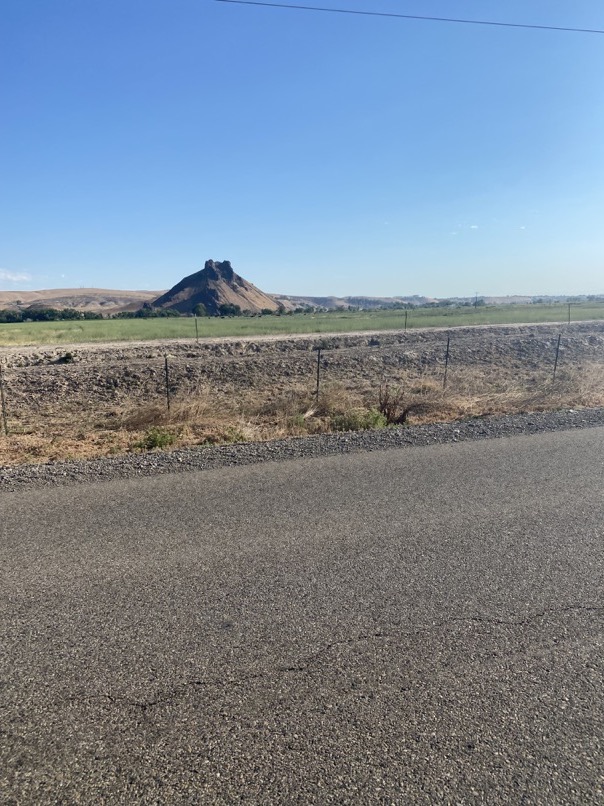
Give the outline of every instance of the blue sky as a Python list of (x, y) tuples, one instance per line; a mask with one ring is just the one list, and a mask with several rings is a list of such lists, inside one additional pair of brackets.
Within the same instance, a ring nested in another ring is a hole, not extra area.
[[(206, 258), (230, 259), (235, 269), (264, 290), (289, 294), (449, 295), (604, 292), (604, 36), (494, 28), (239, 6), (202, 0), (4, 0), (0, 33), (0, 288), (102, 287), (164, 289), (202, 266)], [(333, 7), (573, 26), (604, 28), (604, 5), (592, 0), (366, 0), (328, 0)]]

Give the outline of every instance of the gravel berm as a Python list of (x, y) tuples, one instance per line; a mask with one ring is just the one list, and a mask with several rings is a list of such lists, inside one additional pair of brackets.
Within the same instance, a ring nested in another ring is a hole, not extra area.
[(590, 409), (569, 409), (551, 412), (540, 412), (503, 416), (474, 418), (466, 421), (355, 432), (337, 433), (254, 443), (195, 448), (168, 452), (150, 452), (84, 461), (70, 461), (10, 466), (0, 466), (0, 491), (9, 492), (28, 486), (61, 485), (146, 476), (168, 473), (205, 470), (214, 468), (311, 457), (476, 440), (572, 429), (604, 426), (604, 407)]

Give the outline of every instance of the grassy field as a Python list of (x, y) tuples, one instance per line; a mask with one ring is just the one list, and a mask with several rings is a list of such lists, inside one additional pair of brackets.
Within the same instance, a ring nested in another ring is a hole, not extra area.
[[(89, 342), (195, 338), (195, 322), (193, 318), (154, 318), (0, 324), (0, 347), (35, 345), (70, 344)], [(327, 313), (233, 318), (199, 318), (198, 325), (200, 338), (239, 337), (262, 335), (336, 333), (358, 331), (401, 329), (405, 327), (405, 310), (390, 311), (332, 312)], [(547, 305), (535, 304), (443, 309), (421, 308), (408, 311), (407, 320), (408, 328), (434, 327), (449, 327), (486, 324), (566, 322), (568, 317), (567, 304)], [(604, 319), (604, 303), (586, 303), (571, 305), (571, 321)]]

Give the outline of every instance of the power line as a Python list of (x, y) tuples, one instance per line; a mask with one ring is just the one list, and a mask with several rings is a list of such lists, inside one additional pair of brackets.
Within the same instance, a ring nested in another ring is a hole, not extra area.
[(450, 23), (490, 26), (509, 28), (553, 31), (604, 35), (604, 30), (600, 29), (517, 23), (471, 19), (440, 17), (405, 14), (390, 12), (381, 12), (302, 5), (293, 5), (282, 3), (265, 2), (261, 0), (214, 0), (217, 2), (273, 8), (333, 13), (364, 16)]

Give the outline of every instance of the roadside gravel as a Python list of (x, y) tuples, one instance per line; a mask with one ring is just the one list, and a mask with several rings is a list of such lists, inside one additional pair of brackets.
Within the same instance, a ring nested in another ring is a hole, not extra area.
[(28, 487), (41, 487), (146, 476), (284, 460), (378, 450), (449, 443), (480, 439), (488, 439), (572, 429), (604, 426), (604, 408), (595, 408), (481, 418), (442, 424), (389, 428), (380, 430), (329, 434), (264, 442), (198, 448), (166, 452), (151, 452), (85, 461), (73, 461), (0, 467), (0, 491), (9, 492)]

